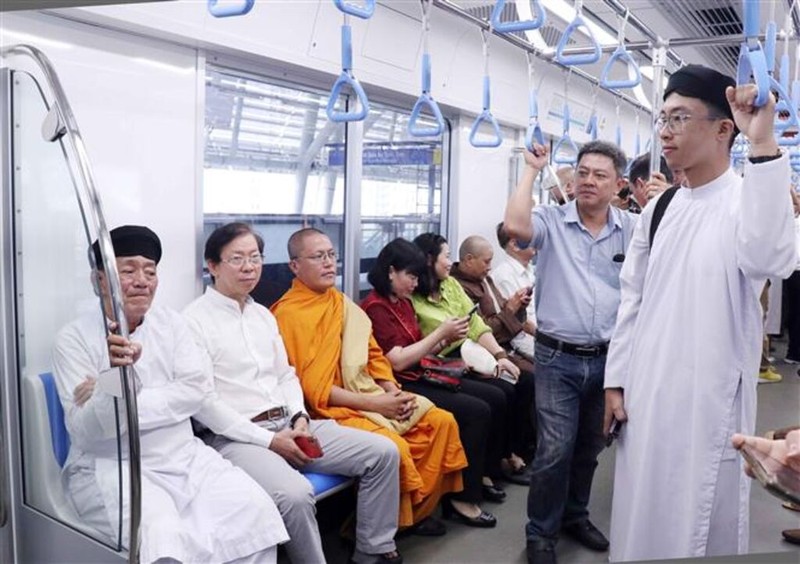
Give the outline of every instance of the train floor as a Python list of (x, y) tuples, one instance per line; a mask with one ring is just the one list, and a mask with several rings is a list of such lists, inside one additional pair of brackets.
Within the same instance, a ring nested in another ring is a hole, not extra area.
[[(418, 563), (526, 563), (524, 529), (528, 487), (509, 484), (505, 486), (508, 496), (503, 504), (486, 503), (484, 507), (498, 517), (498, 526), (493, 529), (475, 529), (450, 521), (446, 521), (448, 532), (444, 537), (428, 537), (406, 536), (398, 539), (398, 546), (407, 564)], [(784, 509), (779, 501), (754, 483), (751, 495), (750, 520), (750, 556), (744, 562), (800, 562), (800, 547), (781, 540), (781, 530), (800, 527), (800, 513)], [(777, 341), (775, 345), (775, 367), (783, 376), (783, 382), (758, 385), (757, 433), (762, 434), (772, 429), (800, 423), (800, 378), (797, 373), (800, 366), (787, 364), (782, 361), (785, 343)], [(339, 538), (339, 525), (353, 507), (352, 492), (343, 492), (320, 502), (318, 510), (326, 555), (330, 564), (347, 563), (349, 552)], [(614, 463), (613, 447), (601, 454), (595, 478), (590, 506), (591, 519), (606, 534), (609, 529)], [(607, 562), (608, 553), (592, 552), (568, 538), (562, 538), (557, 545), (557, 556), (561, 563)], [(735, 559), (728, 557), (707, 560), (718, 562), (730, 562)], [(280, 560), (288, 563), (284, 553)]]

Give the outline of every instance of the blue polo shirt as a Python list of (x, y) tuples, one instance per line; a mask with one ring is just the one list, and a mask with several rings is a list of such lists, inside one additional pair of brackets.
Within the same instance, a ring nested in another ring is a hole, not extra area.
[(638, 216), (613, 207), (609, 208), (608, 221), (596, 238), (582, 225), (575, 200), (561, 206), (538, 206), (533, 211), (532, 217), (534, 236), (531, 243), (537, 250), (537, 268), (536, 301), (538, 330), (560, 340), (576, 344), (592, 344), (609, 341), (612, 335), (620, 300), (620, 284), (619, 277), (623, 262), (613, 260), (616, 255), (624, 255), (631, 240)]

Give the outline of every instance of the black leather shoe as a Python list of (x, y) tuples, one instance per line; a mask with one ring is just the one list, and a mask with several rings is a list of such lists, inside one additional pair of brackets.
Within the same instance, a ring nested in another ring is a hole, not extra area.
[(532, 472), (531, 466), (525, 466), (524, 468), (518, 471), (511, 471), (503, 472), (502, 479), (507, 482), (519, 485), (529, 486)]
[(430, 537), (437, 536), (442, 536), (446, 534), (447, 528), (445, 524), (440, 520), (429, 516), (410, 528), (410, 534), (418, 536), (426, 536)]
[(528, 541), (526, 546), (527, 560), (528, 564), (557, 564), (557, 561), (555, 553), (555, 547), (553, 542), (548, 540), (538, 539), (534, 541)]
[(496, 485), (489, 486), (484, 484), (482, 487), (482, 497), (487, 501), (498, 503), (502, 503), (506, 498), (506, 493), (503, 489)]
[(609, 542), (605, 536), (587, 519), (561, 528), (563, 532), (584, 546), (595, 551), (606, 551), (609, 547)]
[(482, 510), (480, 514), (476, 517), (469, 517), (461, 513), (448, 501), (442, 503), (442, 511), (445, 518), (460, 522), (468, 526), (480, 528), (492, 528), (496, 526), (497, 520), (493, 514)]

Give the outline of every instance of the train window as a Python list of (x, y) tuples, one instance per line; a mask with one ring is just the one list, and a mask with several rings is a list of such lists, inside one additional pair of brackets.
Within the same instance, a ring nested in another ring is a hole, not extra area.
[[(366, 276), (381, 249), (394, 238), (401, 237), (411, 240), (419, 234), (431, 231), (439, 233), (446, 222), (443, 212), (443, 202), (448, 202), (444, 192), (449, 142), (449, 132), (447, 127), (443, 134), (436, 137), (413, 137), (408, 134), (410, 112), (373, 103), (364, 131), (363, 165), (361, 199), (362, 239), (360, 252), (361, 298), (367, 293)], [(431, 128), (434, 124), (420, 120), (417, 126)]]
[(231, 221), (244, 221), (251, 224), (265, 240), (265, 265), (259, 285), (253, 293), (257, 300), (268, 304), (276, 300), (289, 286), (291, 280), (286, 243), (291, 233), (302, 227), (316, 227), (329, 235), (341, 257), (344, 250), (344, 124), (329, 122), (325, 111), (329, 93), (271, 83), (263, 78), (244, 75), (238, 71), (209, 67), (206, 77), (205, 156), (203, 183), (204, 234), (206, 238), (215, 228)]
[(74, 391), (97, 367), (76, 362), (84, 345), (77, 327), (102, 327), (101, 303), (94, 292), (88, 257), (87, 232), (71, 181), (72, 174), (59, 144), (44, 141), (41, 133), (47, 110), (37, 82), (27, 73), (15, 72), (12, 77), (13, 163), (14, 253), (17, 343), (17, 381), (22, 447), (23, 488), (25, 504), (118, 550), (125, 542), (128, 486), (127, 441), (121, 437), (119, 421), (126, 420), (124, 404), (114, 399), (105, 404), (94, 395), (81, 407), (74, 400)]

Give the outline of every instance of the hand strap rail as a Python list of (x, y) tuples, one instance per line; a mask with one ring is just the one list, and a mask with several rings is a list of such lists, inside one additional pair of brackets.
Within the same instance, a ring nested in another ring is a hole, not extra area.
[[(481, 29), (481, 33), (483, 42), (484, 66), (483, 89), (483, 110), (472, 124), (469, 139), (471, 145), (477, 148), (493, 148), (501, 145), (503, 138), (498, 122), (491, 113), (491, 100), (490, 95), (491, 85), (489, 73), (489, 32), (485, 30)], [(487, 139), (478, 139), (478, 132), (481, 124), (485, 122), (492, 126), (493, 136)]]
[(742, 0), (744, 17), (743, 30), (745, 38), (740, 51), (737, 69), (737, 85), (742, 85), (749, 81), (752, 76), (758, 89), (758, 93), (754, 103), (755, 107), (761, 107), (767, 103), (770, 88), (768, 66), (765, 54), (758, 39), (759, 29), (759, 0)]
[(363, 19), (370, 19), (374, 13), (375, 7), (375, 0), (364, 0), (364, 3), (358, 4), (350, 0), (333, 0), (336, 7), (342, 12), (347, 15), (351, 15)]
[[(570, 116), (569, 107), (566, 99), (563, 108), (563, 132), (562, 136), (557, 142), (553, 150), (553, 162), (560, 164), (567, 164), (574, 165), (577, 161), (577, 157), (578, 149), (576, 145), (569, 135), (570, 121)], [(565, 149), (567, 152), (567, 156), (560, 155)]]
[[(601, 48), (591, 29), (582, 16), (582, 8), (583, 0), (576, 0), (575, 3), (576, 16), (564, 31), (557, 45), (555, 56), (556, 61), (565, 66), (591, 64), (597, 62), (601, 56)], [(593, 49), (591, 53), (567, 55), (564, 52), (567, 47), (571, 35), (581, 26), (585, 29)]]
[[(43, 74), (52, 92), (54, 100), (50, 109), (58, 114), (57, 118), (63, 126), (63, 132), (46, 140), (60, 142), (65, 155), (74, 155), (74, 159), (67, 157), (67, 162), (73, 182), (88, 242), (92, 243), (91, 227), (96, 233), (107, 280), (109, 284), (112, 320), (117, 322), (120, 334), (125, 338), (129, 336), (127, 320), (124, 313), (122, 294), (112, 242), (106, 223), (83, 140), (70, 105), (58, 77), (49, 60), (38, 48), (27, 45), (13, 45), (0, 49), (0, 58), (11, 55), (26, 56), (33, 59)], [(131, 564), (139, 562), (141, 507), (141, 461), (137, 399), (132, 367), (120, 366), (123, 400), (125, 405), (129, 456), (129, 535), (128, 558)], [(94, 261), (93, 254), (89, 252), (90, 262)]]
[(220, 5), (218, 0), (208, 0), (208, 11), (215, 17), (220, 18), (244, 15), (250, 12), (254, 5), (255, 0), (241, 0), (241, 4), (237, 5), (233, 4), (229, 5)]
[[(629, 10), (626, 10), (618, 33), (618, 46), (606, 63), (601, 74), (599, 85), (605, 89), (628, 88), (633, 88), (637, 86), (641, 83), (641, 73), (638, 65), (631, 55), (627, 50), (625, 46), (625, 30), (630, 13)], [(620, 62), (625, 64), (626, 70), (633, 69), (633, 76), (626, 79), (613, 80), (609, 78), (615, 62)]]
[[(431, 95), (431, 60), (428, 43), (429, 25), (429, 11), (432, 0), (421, 0), (422, 14), (422, 24), (423, 52), (421, 64), (422, 91), (412, 110), (408, 125), (409, 136), (418, 137), (437, 136), (441, 135), (445, 127), (444, 119), (438, 105)], [(427, 106), (435, 121), (435, 125), (428, 127), (418, 124), (421, 113)]]
[(501, 33), (506, 33), (533, 30), (540, 28), (546, 23), (546, 13), (541, 1), (530, 0), (531, 7), (533, 14), (533, 18), (529, 20), (524, 20), (509, 22), (501, 22), (500, 19), (507, 0), (497, 0), (491, 15), (491, 27)]
[(616, 146), (621, 148), (622, 142), (621, 120), (620, 115), (620, 107), (619, 100), (615, 98), (615, 109), (616, 119), (615, 138), (615, 142)]
[(543, 133), (540, 126), (538, 118), (538, 90), (534, 88), (534, 62), (532, 53), (528, 52), (526, 53), (528, 68), (529, 106), (529, 122), (525, 137), (525, 146), (529, 151), (533, 151), (533, 146), (534, 142), (544, 146), (545, 143)]
[[(352, 33), (347, 14), (345, 14), (341, 32), (342, 66), (342, 71), (332, 87), (326, 110), (327, 115), (330, 120), (337, 123), (364, 120), (369, 113), (369, 103), (365, 91), (352, 72)], [(355, 94), (359, 103), (349, 111), (339, 111), (335, 109), (342, 90), (348, 86)]]

